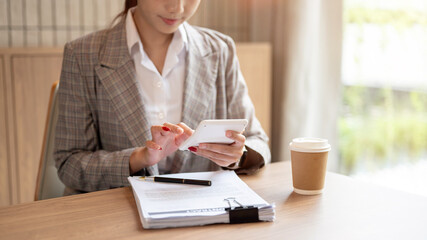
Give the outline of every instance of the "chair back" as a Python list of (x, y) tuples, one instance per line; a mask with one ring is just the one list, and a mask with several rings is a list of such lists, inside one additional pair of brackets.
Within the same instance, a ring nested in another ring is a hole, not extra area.
[(39, 169), (37, 179), (35, 197), (35, 201), (40, 200), (52, 198), (59, 197), (63, 196), (65, 186), (60, 180), (57, 174), (57, 170), (55, 166), (55, 162), (53, 156), (53, 152), (55, 140), (55, 132), (58, 115), (58, 109), (57, 92), (59, 84), (59, 81), (56, 81), (52, 86), (51, 91), (46, 122), (43, 140), (43, 144), (41, 153)]

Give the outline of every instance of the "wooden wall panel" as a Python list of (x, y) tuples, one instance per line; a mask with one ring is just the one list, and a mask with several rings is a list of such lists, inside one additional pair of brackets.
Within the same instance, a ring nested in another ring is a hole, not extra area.
[(9, 177), (9, 159), (8, 154), (9, 152), (8, 147), (8, 143), (6, 123), (6, 117), (7, 113), (6, 104), (6, 86), (5, 77), (6, 71), (5, 73), (4, 57), (0, 56), (0, 206), (7, 206), (11, 204), (11, 193)]
[(16, 130), (16, 155), (18, 176), (19, 198), (19, 203), (33, 201), (40, 156), (43, 136), (50, 93), (51, 86), (53, 82), (59, 80), (62, 60), (62, 56), (48, 55), (19, 55), (12, 57), (12, 79), (14, 88), (13, 90), (15, 106)]
[(245, 0), (215, 0), (213, 1), (201, 1), (198, 9), (193, 16), (189, 19), (189, 23), (192, 25), (210, 28), (230, 36), (237, 42), (250, 41), (251, 25), (251, 14), (253, 14), (251, 10), (251, 1)]
[(271, 138), (271, 106), (272, 66), (271, 46), (267, 43), (240, 43), (235, 45), (240, 64), (240, 68), (248, 86), (249, 95), (255, 107), (256, 115), (267, 134)]

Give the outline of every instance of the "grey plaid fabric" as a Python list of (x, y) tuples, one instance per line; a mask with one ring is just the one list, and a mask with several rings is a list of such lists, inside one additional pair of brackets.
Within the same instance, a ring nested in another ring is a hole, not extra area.
[[(134, 64), (127, 49), (125, 25), (123, 21), (111, 28), (85, 36), (65, 45), (63, 62), (58, 94), (59, 104), (59, 113), (56, 131), (56, 142), (54, 154), (59, 177), (67, 187), (66, 193), (85, 192), (128, 186), (127, 178), (129, 174), (129, 157), (136, 147), (144, 146), (145, 142), (150, 139), (150, 123), (145, 113), (141, 87), (136, 78)], [(185, 23), (184, 26), (188, 36), (189, 50), (186, 61), (187, 69), (184, 90), (182, 121), (194, 129), (202, 119), (231, 119), (244, 118), (250, 120), (245, 132), (247, 148), (258, 153), (260, 166), (270, 161), (270, 151), (268, 145), (268, 139), (255, 115), (253, 105), (248, 95), (246, 85), (240, 71), (233, 41), (227, 36), (209, 29), (193, 27)], [(166, 159), (172, 168), (171, 173), (218, 170), (221, 168), (209, 160), (197, 156), (189, 152), (178, 151), (174, 159)], [(156, 165), (145, 170), (146, 174), (158, 174), (158, 169)]]

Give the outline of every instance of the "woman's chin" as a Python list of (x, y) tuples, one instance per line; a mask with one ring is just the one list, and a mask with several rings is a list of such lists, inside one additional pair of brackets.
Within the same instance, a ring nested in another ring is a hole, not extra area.
[(173, 33), (179, 28), (180, 24), (175, 24), (177, 25), (169, 26), (171, 25), (161, 26), (162, 27), (158, 28), (159, 32), (163, 33), (164, 34), (171, 34)]

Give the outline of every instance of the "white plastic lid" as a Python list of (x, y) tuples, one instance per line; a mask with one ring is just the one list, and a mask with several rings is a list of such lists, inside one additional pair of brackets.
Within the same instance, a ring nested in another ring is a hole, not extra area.
[(326, 152), (331, 150), (331, 145), (329, 144), (327, 139), (316, 138), (310, 137), (300, 137), (302, 138), (297, 138), (293, 139), (291, 143), (289, 144), (290, 150), (294, 151), (303, 152)]

